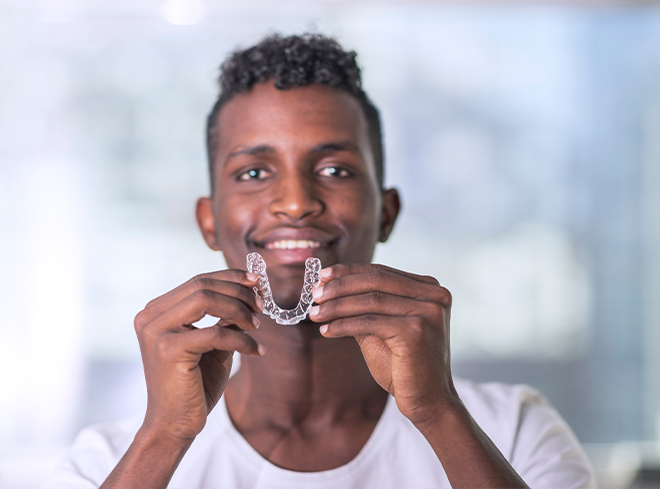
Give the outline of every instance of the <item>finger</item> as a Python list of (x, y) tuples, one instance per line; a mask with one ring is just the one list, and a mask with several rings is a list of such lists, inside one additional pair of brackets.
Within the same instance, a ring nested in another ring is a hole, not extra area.
[(208, 277), (201, 276), (194, 278), (194, 282), (189, 284), (188, 287), (180, 289), (177, 294), (173, 294), (169, 300), (165, 300), (153, 305), (147, 309), (147, 312), (154, 316), (158, 315), (172, 305), (199, 290), (206, 290), (238, 300), (244, 303), (253, 312), (260, 312), (263, 306), (263, 300), (257, 297), (252, 289), (238, 283), (223, 281)]
[(265, 348), (257, 343), (253, 338), (243, 332), (221, 327), (208, 327), (210, 328), (188, 330), (161, 335), (153, 345), (158, 355), (170, 361), (185, 361), (197, 363), (202, 354), (215, 350), (230, 351), (237, 351), (249, 355), (261, 355), (265, 352)]
[(207, 314), (222, 319), (220, 326), (232, 324), (244, 330), (255, 330), (259, 324), (258, 320), (252, 314), (243, 301), (205, 289), (195, 291), (144, 325), (140, 328), (136, 327), (139, 333), (147, 329), (151, 331), (178, 330), (199, 320)]
[[(373, 291), (413, 298), (420, 300), (439, 302), (445, 305), (451, 304), (451, 296), (448, 290), (438, 284), (437, 280), (432, 277), (425, 277), (405, 272), (379, 265), (357, 266), (350, 265), (345, 268), (341, 268), (335, 276), (333, 267), (333, 276), (325, 283), (313, 290), (313, 295), (316, 302), (321, 303), (339, 297), (359, 294)], [(354, 273), (344, 273), (349, 266)]]
[(310, 311), (310, 319), (316, 322), (327, 322), (342, 318), (370, 314), (393, 316), (402, 316), (421, 315), (429, 317), (441, 317), (444, 313), (444, 308), (436, 302), (422, 301), (415, 298), (404, 297), (379, 291), (372, 291), (362, 294), (345, 296), (329, 300), (314, 306)]
[(157, 298), (146, 304), (145, 309), (153, 307), (163, 302), (169, 303), (170, 305), (180, 301), (184, 297), (188, 295), (194, 290), (207, 287), (212, 287), (216, 283), (232, 283), (241, 285), (251, 291), (258, 281), (258, 275), (241, 270), (235, 269), (227, 269), (198, 275), (192, 278), (183, 284)]
[(180, 347), (188, 353), (197, 354), (202, 354), (213, 350), (236, 351), (242, 354), (257, 356), (263, 355), (266, 348), (244, 332), (229, 328), (218, 326), (188, 331), (176, 336)]
[[(263, 300), (255, 295), (252, 288), (256, 282), (252, 282), (246, 272), (230, 270), (225, 271), (199, 275), (164, 295), (151, 301), (139, 315), (142, 322), (146, 322), (159, 315), (172, 306), (197, 290), (208, 290), (243, 301), (253, 312), (260, 312), (263, 307)], [(219, 279), (219, 275), (224, 272), (240, 272), (236, 274), (230, 273), (224, 274), (225, 278), (233, 278), (240, 279), (242, 273), (244, 278), (239, 281)]]
[(348, 336), (359, 337), (368, 335), (377, 337), (387, 342), (400, 336), (405, 335), (414, 335), (423, 331), (424, 327), (424, 320), (418, 316), (399, 317), (375, 314), (366, 314), (358, 316), (338, 319), (321, 326), (319, 330), (324, 337), (333, 338)]
[(322, 283), (326, 283), (330, 280), (342, 277), (347, 275), (367, 273), (371, 270), (378, 269), (402, 276), (425, 283), (438, 285), (439, 283), (434, 277), (430, 276), (420, 275), (379, 264), (363, 263), (351, 263), (347, 264), (338, 264), (323, 269), (319, 272), (320, 278)]

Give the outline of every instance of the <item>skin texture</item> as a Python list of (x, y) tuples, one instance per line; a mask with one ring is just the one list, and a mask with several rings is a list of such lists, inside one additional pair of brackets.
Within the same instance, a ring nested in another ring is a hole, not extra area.
[[(220, 112), (213, 196), (197, 201), (197, 218), (205, 240), (212, 249), (222, 251), (230, 270), (201, 275), (148, 304), (134, 321), (143, 357), (148, 390), (148, 407), (145, 420), (133, 444), (102, 487), (165, 487), (180, 461), (224, 391), (231, 420), (242, 435), (263, 456), (280, 467), (301, 471), (327, 470), (349, 463), (364, 446), (385, 406), (388, 392), (394, 396), (398, 407), (427, 438), (454, 487), (527, 487), (472, 419), (454, 389), (450, 367), (449, 332), (451, 294), (435, 280), (370, 263), (376, 242), (388, 239), (401, 205), (396, 190), (382, 190), (377, 183), (364, 114), (352, 96), (336, 89), (315, 85), (281, 91), (268, 82), (230, 100)], [(246, 254), (257, 250), (265, 259), (276, 302), (285, 309), (295, 306), (300, 295), (306, 257), (319, 257), (324, 267), (310, 319), (295, 326), (279, 326), (262, 314), (251, 289), (257, 278), (243, 271)], [(217, 326), (200, 331), (187, 326), (207, 314), (224, 318)], [(278, 240), (301, 240), (314, 246), (287, 250), (273, 248)], [(243, 353), (240, 371), (228, 380), (233, 350)]]

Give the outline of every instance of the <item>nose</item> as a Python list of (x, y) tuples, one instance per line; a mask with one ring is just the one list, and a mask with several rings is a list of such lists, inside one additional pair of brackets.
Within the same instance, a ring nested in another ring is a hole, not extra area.
[(315, 190), (312, 180), (300, 174), (291, 174), (289, 175), (281, 175), (275, 185), (273, 199), (270, 205), (270, 212), (277, 216), (285, 217), (293, 221), (299, 221), (309, 216), (313, 216), (322, 213), (324, 209), (324, 205)]

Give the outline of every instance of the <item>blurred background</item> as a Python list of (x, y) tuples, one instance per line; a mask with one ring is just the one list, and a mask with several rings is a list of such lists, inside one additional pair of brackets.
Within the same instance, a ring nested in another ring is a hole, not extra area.
[(376, 261), (418, 273), (434, 275), (453, 292), (452, 339), (455, 374), (481, 381), (525, 382), (543, 391), (574, 429), (595, 463), (603, 487), (653, 487), (660, 461), (660, 119), (660, 4), (649, 2), (483, 2), (134, 0), (0, 0), (0, 488), (35, 488), (58, 461), (81, 426), (143, 411), (146, 397), (133, 318), (145, 303), (198, 273), (224, 267), (222, 256), (207, 250), (194, 224), (194, 201), (208, 190), (203, 134), (205, 117), (215, 98), (218, 66), (230, 50), (257, 42), (264, 34), (314, 31), (332, 35), (358, 53), (367, 92), (383, 112), (386, 152), (386, 181), (403, 193), (403, 211), (391, 240), (377, 250)]

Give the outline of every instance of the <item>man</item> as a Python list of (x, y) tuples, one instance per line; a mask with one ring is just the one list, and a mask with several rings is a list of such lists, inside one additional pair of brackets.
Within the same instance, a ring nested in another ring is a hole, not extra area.
[[(223, 253), (229, 269), (199, 276), (149, 303), (136, 317), (135, 326), (142, 353), (148, 393), (147, 415), (122, 422), (96, 426), (82, 432), (67, 459), (46, 487), (161, 488), (166, 486), (188, 488), (443, 488), (578, 488), (595, 487), (589, 464), (569, 428), (538, 394), (523, 386), (477, 385), (451, 378), (449, 342), (450, 294), (436, 279), (370, 264), (376, 243), (388, 240), (400, 207), (397, 190), (383, 188), (383, 156), (378, 113), (361, 88), (354, 52), (345, 53), (335, 41), (316, 35), (270, 37), (251, 49), (234, 53), (222, 67), (220, 96), (207, 121), (212, 194), (197, 201), (197, 219), (207, 245)], [(255, 250), (264, 256), (275, 301), (283, 308), (294, 308), (300, 296), (306, 257), (320, 257), (323, 267), (309, 318), (296, 326), (280, 326), (260, 312), (263, 302), (252, 292), (258, 277), (244, 271), (246, 255)], [(207, 314), (223, 319), (213, 327), (198, 329), (191, 325)], [(243, 354), (239, 371), (229, 379), (234, 351)]]

